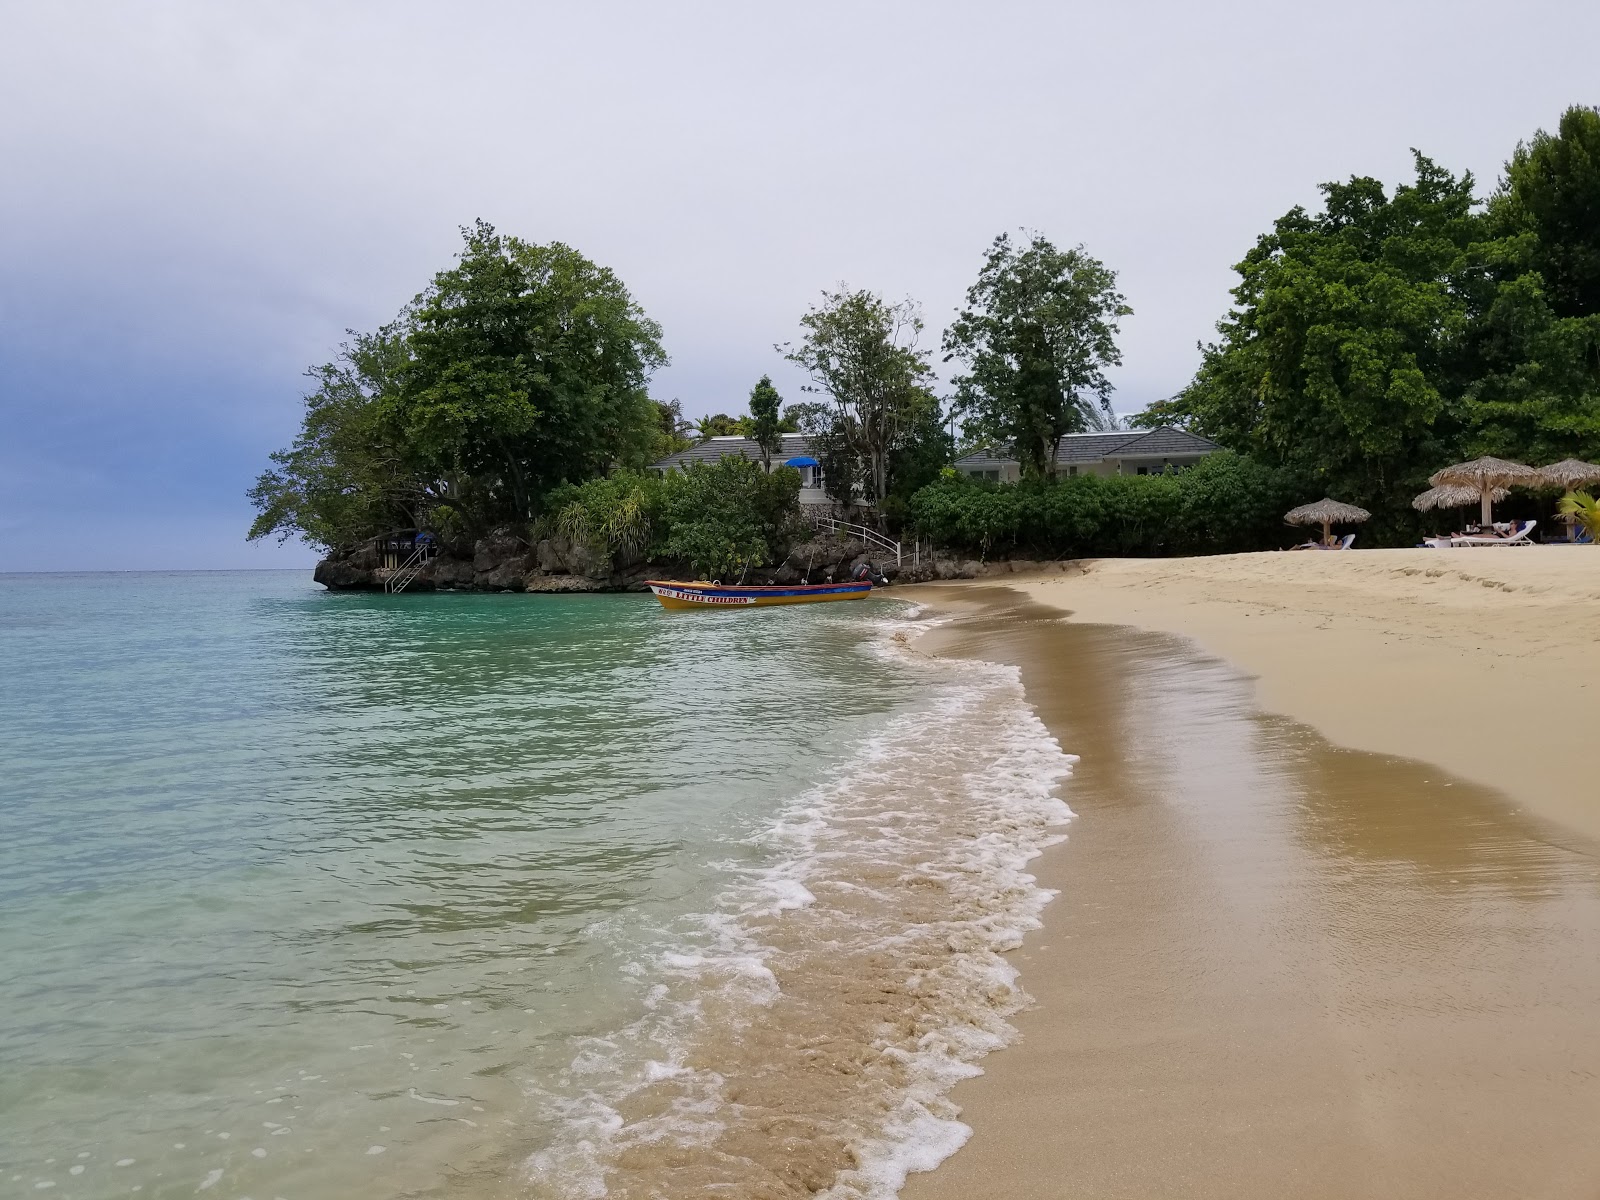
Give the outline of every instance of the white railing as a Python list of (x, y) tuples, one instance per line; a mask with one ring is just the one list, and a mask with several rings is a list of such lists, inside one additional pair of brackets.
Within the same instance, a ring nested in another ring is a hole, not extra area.
[(418, 546), (398, 567), (382, 572), (384, 576), (384, 589), (386, 593), (397, 594), (405, 590), (427, 564), (429, 545), (425, 543)]
[(903, 549), (902, 544), (866, 526), (847, 522), (828, 516), (815, 515), (810, 518), (813, 525), (818, 528), (844, 534), (893, 554), (897, 566), (902, 565), (903, 559)]

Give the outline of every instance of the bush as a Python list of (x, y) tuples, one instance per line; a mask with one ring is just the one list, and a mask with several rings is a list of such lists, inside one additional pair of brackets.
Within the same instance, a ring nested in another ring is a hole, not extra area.
[(655, 544), (661, 555), (687, 564), (709, 576), (734, 575), (749, 567), (764, 565), (781, 557), (798, 527), (800, 475), (793, 467), (778, 467), (769, 474), (755, 462), (729, 455), (712, 463), (692, 463), (686, 470), (669, 472), (663, 481), (666, 533)]
[(546, 499), (541, 532), (556, 533), (574, 544), (585, 544), (614, 562), (647, 558), (676, 560), (710, 576), (731, 575), (781, 559), (798, 528), (800, 475), (794, 468), (780, 467), (769, 474), (753, 461), (731, 456), (712, 463), (693, 463), (685, 470), (668, 472), (664, 477), (626, 471), (553, 490)]
[(1085, 557), (1211, 554), (1276, 548), (1296, 539), (1296, 532), (1285, 528), (1281, 515), (1298, 502), (1301, 486), (1287, 473), (1223, 451), (1182, 472), (1148, 476), (1078, 476), (1054, 481), (996, 484), (946, 476), (914, 494), (909, 508), (918, 531), (938, 543), (984, 556), (1016, 553), (1030, 557)]

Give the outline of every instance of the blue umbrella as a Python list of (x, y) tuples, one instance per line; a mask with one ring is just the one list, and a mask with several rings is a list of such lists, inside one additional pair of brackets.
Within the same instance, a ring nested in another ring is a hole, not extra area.
[(784, 465), (796, 467), (815, 467), (820, 465), (819, 460), (813, 457), (807, 456), (797, 456), (786, 460)]

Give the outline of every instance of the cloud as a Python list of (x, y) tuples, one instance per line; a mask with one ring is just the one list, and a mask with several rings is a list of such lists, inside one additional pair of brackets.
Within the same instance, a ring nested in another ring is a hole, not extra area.
[(1568, 5), (1526, 5), (1513, 23), (1488, 4), (1355, 3), (1330, 11), (1261, 4), (947, 4), (665, 5), (108, 3), (14, 6), (0, 53), (0, 256), (0, 506), (28, 532), (0, 525), (0, 569), (137, 561), (68, 544), (96, 521), (143, 523), (152, 563), (249, 561), (218, 531), (247, 523), (242, 491), (297, 424), (301, 369), (332, 354), (345, 329), (386, 321), (455, 251), (458, 226), (480, 216), (528, 239), (564, 239), (617, 270), (664, 328), (673, 362), (655, 388), (696, 414), (736, 406), (764, 371), (791, 397), (800, 381), (772, 350), (822, 288), (841, 281), (923, 300), (935, 340), (996, 232), (1025, 225), (1092, 251), (1118, 270), (1137, 315), (1126, 324), (1118, 406), (1129, 409), (1181, 387), (1227, 298), (1231, 265), (1278, 213), (1317, 199), (1316, 182), (1357, 172), (1401, 178), (1413, 144), (1490, 181), (1515, 142), (1584, 96), (1600, 13)]

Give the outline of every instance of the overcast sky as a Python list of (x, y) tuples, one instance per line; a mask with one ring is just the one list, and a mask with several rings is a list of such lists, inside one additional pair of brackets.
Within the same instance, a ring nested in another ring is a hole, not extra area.
[(1228, 298), (1232, 265), (1286, 208), (1318, 202), (1317, 183), (1358, 173), (1405, 179), (1413, 145), (1491, 187), (1512, 147), (1573, 103), (1600, 103), (1600, 6), (1592, 3), (1094, 4), (654, 3), (120, 3), (0, 2), (0, 571), (304, 565), (314, 559), (303, 547), (246, 546), (246, 487), (297, 426), (305, 366), (331, 358), (345, 331), (388, 320), (458, 248), (458, 226), (480, 217), (531, 241), (565, 240), (616, 271), (664, 330), (671, 361), (652, 387), (691, 414), (735, 410), (764, 371), (793, 399), (801, 382), (773, 350), (823, 288), (842, 281), (923, 302), (933, 345), (996, 233), (1024, 226), (1087, 249), (1115, 269), (1136, 314), (1125, 322), (1115, 407), (1126, 413), (1182, 387)]

